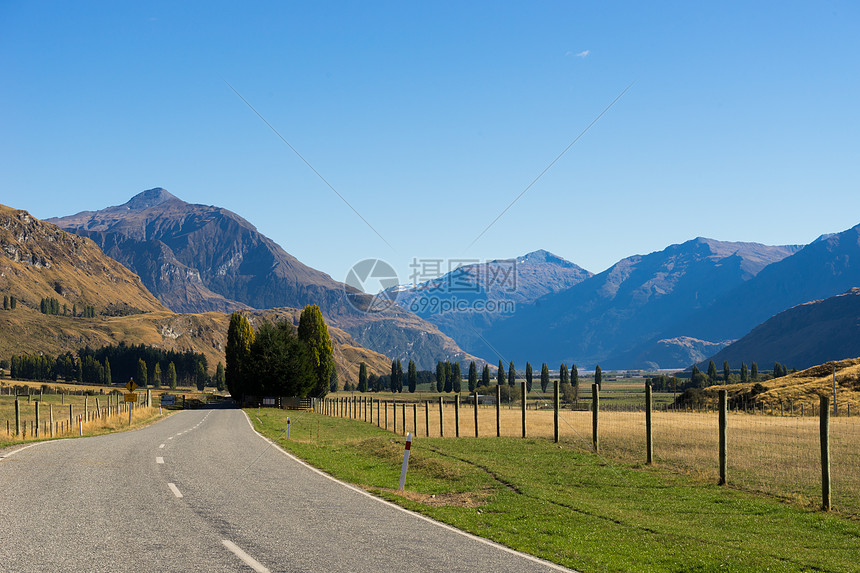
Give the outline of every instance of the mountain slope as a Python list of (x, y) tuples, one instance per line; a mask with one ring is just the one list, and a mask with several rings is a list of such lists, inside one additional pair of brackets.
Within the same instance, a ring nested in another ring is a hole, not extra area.
[(840, 233), (821, 237), (795, 254), (767, 267), (753, 279), (740, 286), (717, 301), (710, 307), (692, 316), (684, 323), (678, 326), (678, 330), (699, 338), (711, 339), (715, 337), (738, 338), (745, 335), (754, 327), (780, 312), (802, 303), (829, 298), (860, 285), (860, 224)]
[(772, 365), (777, 361), (791, 368), (804, 369), (827, 362), (860, 356), (860, 288), (855, 287), (845, 293), (821, 300), (801, 304), (777, 314), (755, 328), (745, 336), (711, 357), (717, 365), (727, 361), (734, 368), (739, 368), (742, 362), (750, 364), (755, 360), (762, 368)]
[[(223, 350), (230, 316), (222, 313), (176, 314), (166, 309), (144, 286), (139, 278), (116, 261), (108, 257), (89, 239), (66, 232), (54, 225), (34, 218), (26, 212), (0, 205), (0, 296), (14, 296), (18, 301), (15, 309), (0, 310), (0, 356), (7, 358), (13, 354), (34, 353), (58, 354), (88, 346), (95, 348), (110, 344), (146, 344), (169, 350), (189, 350), (205, 354), (212, 371), (217, 363), (224, 360)], [(362, 348), (349, 334), (330, 326), (335, 358), (343, 382), (348, 376), (354, 383), (357, 379), (359, 362), (365, 361), (372, 372), (385, 373), (391, 364), (387, 356)], [(262, 320), (285, 319), (297, 324), (300, 310), (283, 308), (251, 313), (252, 322), (257, 324)], [(40, 299), (51, 297), (60, 301), (61, 315), (45, 315), (40, 310)], [(80, 316), (85, 306), (94, 306), (97, 315), (91, 319)], [(72, 308), (77, 308), (77, 316), (72, 316)]]
[[(662, 339), (692, 334), (684, 332), (666, 333), (667, 329), (700, 310), (709, 306), (736, 287), (751, 279), (769, 265), (799, 251), (798, 246), (769, 246), (752, 243), (734, 243), (698, 238), (646, 255), (637, 255), (624, 259), (606, 270), (562, 292), (544, 296), (530, 305), (518, 308), (516, 315), (497, 324), (487, 341), (510, 361), (545, 360), (551, 362), (572, 361), (589, 368), (597, 363), (610, 368), (633, 368), (650, 366), (647, 355), (636, 362), (623, 355), (639, 345)], [(722, 339), (722, 335), (712, 338), (698, 337), (707, 343)], [(479, 349), (466, 347), (472, 353)]]
[(397, 287), (388, 290), (399, 306), (414, 313), (438, 326), (440, 330), (451, 337), (462, 347), (481, 348), (483, 333), (492, 330), (495, 323), (506, 318), (516, 311), (517, 306), (531, 303), (545, 295), (562, 291), (589, 278), (593, 274), (572, 263), (545, 250), (539, 250), (515, 259), (499, 260), (462, 266), (442, 276), (411, 287)]
[(166, 305), (174, 311), (201, 312), (212, 310), (227, 312), (242, 308), (266, 309), (283, 307), (302, 308), (308, 304), (319, 304), (328, 324), (344, 328), (362, 345), (390, 356), (413, 359), (423, 368), (432, 368), (437, 359), (472, 359), (435, 326), (404, 310), (396, 307), (379, 312), (363, 312), (360, 308), (369, 306), (371, 298), (317, 270), (303, 264), (241, 217), (221, 207), (188, 204), (159, 187), (141, 193), (122, 205), (49, 220), (69, 231), (93, 239), (108, 254), (138, 273), (146, 286)]

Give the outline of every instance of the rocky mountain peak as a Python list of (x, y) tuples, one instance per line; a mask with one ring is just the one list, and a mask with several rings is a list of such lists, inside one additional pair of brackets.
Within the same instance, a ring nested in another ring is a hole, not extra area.
[(161, 204), (171, 200), (181, 201), (163, 188), (158, 187), (152, 189), (146, 190), (133, 197), (127, 202), (121, 206), (131, 211), (141, 211)]

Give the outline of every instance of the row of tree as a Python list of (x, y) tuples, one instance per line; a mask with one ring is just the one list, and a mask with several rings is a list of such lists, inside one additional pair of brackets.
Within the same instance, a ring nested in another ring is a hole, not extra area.
[(14, 296), (4, 295), (3, 300), (3, 310), (12, 310), (16, 309), (17, 305), (17, 298)]
[[(86, 347), (74, 353), (68, 352), (54, 357), (48, 354), (28, 354), (13, 356), (10, 361), (10, 376), (15, 379), (30, 380), (56, 380), (61, 379), (93, 384), (111, 384), (115, 381), (122, 383), (133, 378), (140, 387), (152, 386), (156, 387), (167, 386), (175, 388), (179, 382), (188, 385), (196, 384), (200, 389), (209, 382), (206, 357), (201, 353), (168, 351), (143, 345), (127, 345), (123, 343), (117, 346), (107, 346), (96, 350)], [(220, 368), (223, 377), (223, 364)], [(218, 375), (216, 368), (216, 386)]]
[(746, 362), (742, 362), (738, 377), (734, 375), (727, 361), (724, 361), (721, 376), (718, 372), (714, 361), (710, 360), (706, 374), (701, 372), (697, 366), (693, 366), (690, 381), (685, 388), (702, 388), (722, 382), (722, 384), (753, 382), (786, 376), (789, 372), (787, 368), (778, 362), (775, 362), (772, 373), (760, 373), (757, 363), (753, 361), (748, 368)]
[[(69, 316), (69, 309), (67, 304), (63, 303), (61, 308), (59, 300), (53, 297), (45, 297), (40, 300), (40, 310), (42, 314), (53, 315), (58, 315)], [(96, 314), (95, 306), (85, 305), (82, 309), (80, 316), (84, 318), (94, 318)], [(73, 303), (71, 311), (71, 316), (78, 317), (77, 305)], [(11, 304), (17, 304), (15, 302)], [(14, 301), (14, 296), (12, 300)]]
[(255, 332), (247, 318), (239, 313), (232, 313), (228, 330), (226, 350), (226, 384), (232, 396), (238, 400), (243, 396), (273, 396), (322, 397), (328, 392), (332, 380), (334, 367), (332, 342), (318, 305), (309, 305), (301, 312), (298, 328), (285, 321), (263, 322)]

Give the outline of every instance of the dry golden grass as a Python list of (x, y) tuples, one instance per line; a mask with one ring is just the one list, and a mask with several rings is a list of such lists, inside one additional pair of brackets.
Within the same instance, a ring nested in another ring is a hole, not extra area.
[[(752, 415), (731, 413), (728, 422), (728, 446), (727, 471), (729, 485), (780, 497), (805, 506), (814, 507), (820, 504), (821, 467), (820, 466), (819, 417)], [(718, 417), (716, 413), (694, 413), (655, 411), (653, 417), (654, 460), (656, 464), (673, 468), (700, 480), (716, 482), (718, 478)], [(831, 418), (831, 461), (833, 504), (837, 510), (860, 517), (860, 420), (860, 416)], [(636, 465), (646, 462), (645, 414), (641, 411), (600, 411), (600, 454), (609, 460)], [(440, 437), (440, 409), (437, 401), (405, 404), (405, 427), (403, 402), (396, 405), (396, 427), (398, 433), (412, 432), (418, 439), (428, 436)], [(586, 451), (592, 450), (592, 412), (562, 410), (558, 418), (561, 446)], [(554, 438), (553, 410), (530, 410), (526, 411), (526, 433), (528, 437)], [(503, 405), (500, 411), (501, 436), (522, 437), (522, 412), (518, 405)], [(478, 407), (478, 432), (481, 437), (496, 436), (496, 406)], [(459, 415), (459, 435), (463, 438), (475, 437), (475, 410), (473, 404), (461, 403)], [(389, 431), (394, 429), (395, 407), (389, 402), (379, 403), (374, 400), (372, 422), (386, 428), (386, 411)], [(456, 435), (456, 412), (454, 406), (446, 403), (441, 412), (441, 423), (446, 438)], [(365, 420), (364, 404), (360, 402), (356, 417)]]

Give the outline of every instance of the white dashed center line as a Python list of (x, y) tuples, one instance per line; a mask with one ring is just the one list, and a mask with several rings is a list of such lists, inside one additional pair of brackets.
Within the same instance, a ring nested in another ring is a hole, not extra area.
[(159, 464), (164, 464), (164, 458), (162, 457), (156, 457), (156, 463)]
[(169, 483), (167, 484), (171, 490), (177, 498), (182, 498), (183, 496), (174, 483)]
[(159, 449), (163, 449), (165, 446), (165, 444), (161, 444), (159, 447)]
[(238, 557), (247, 565), (258, 573), (270, 573), (270, 570), (257, 561), (232, 542), (225, 539), (221, 543)]

